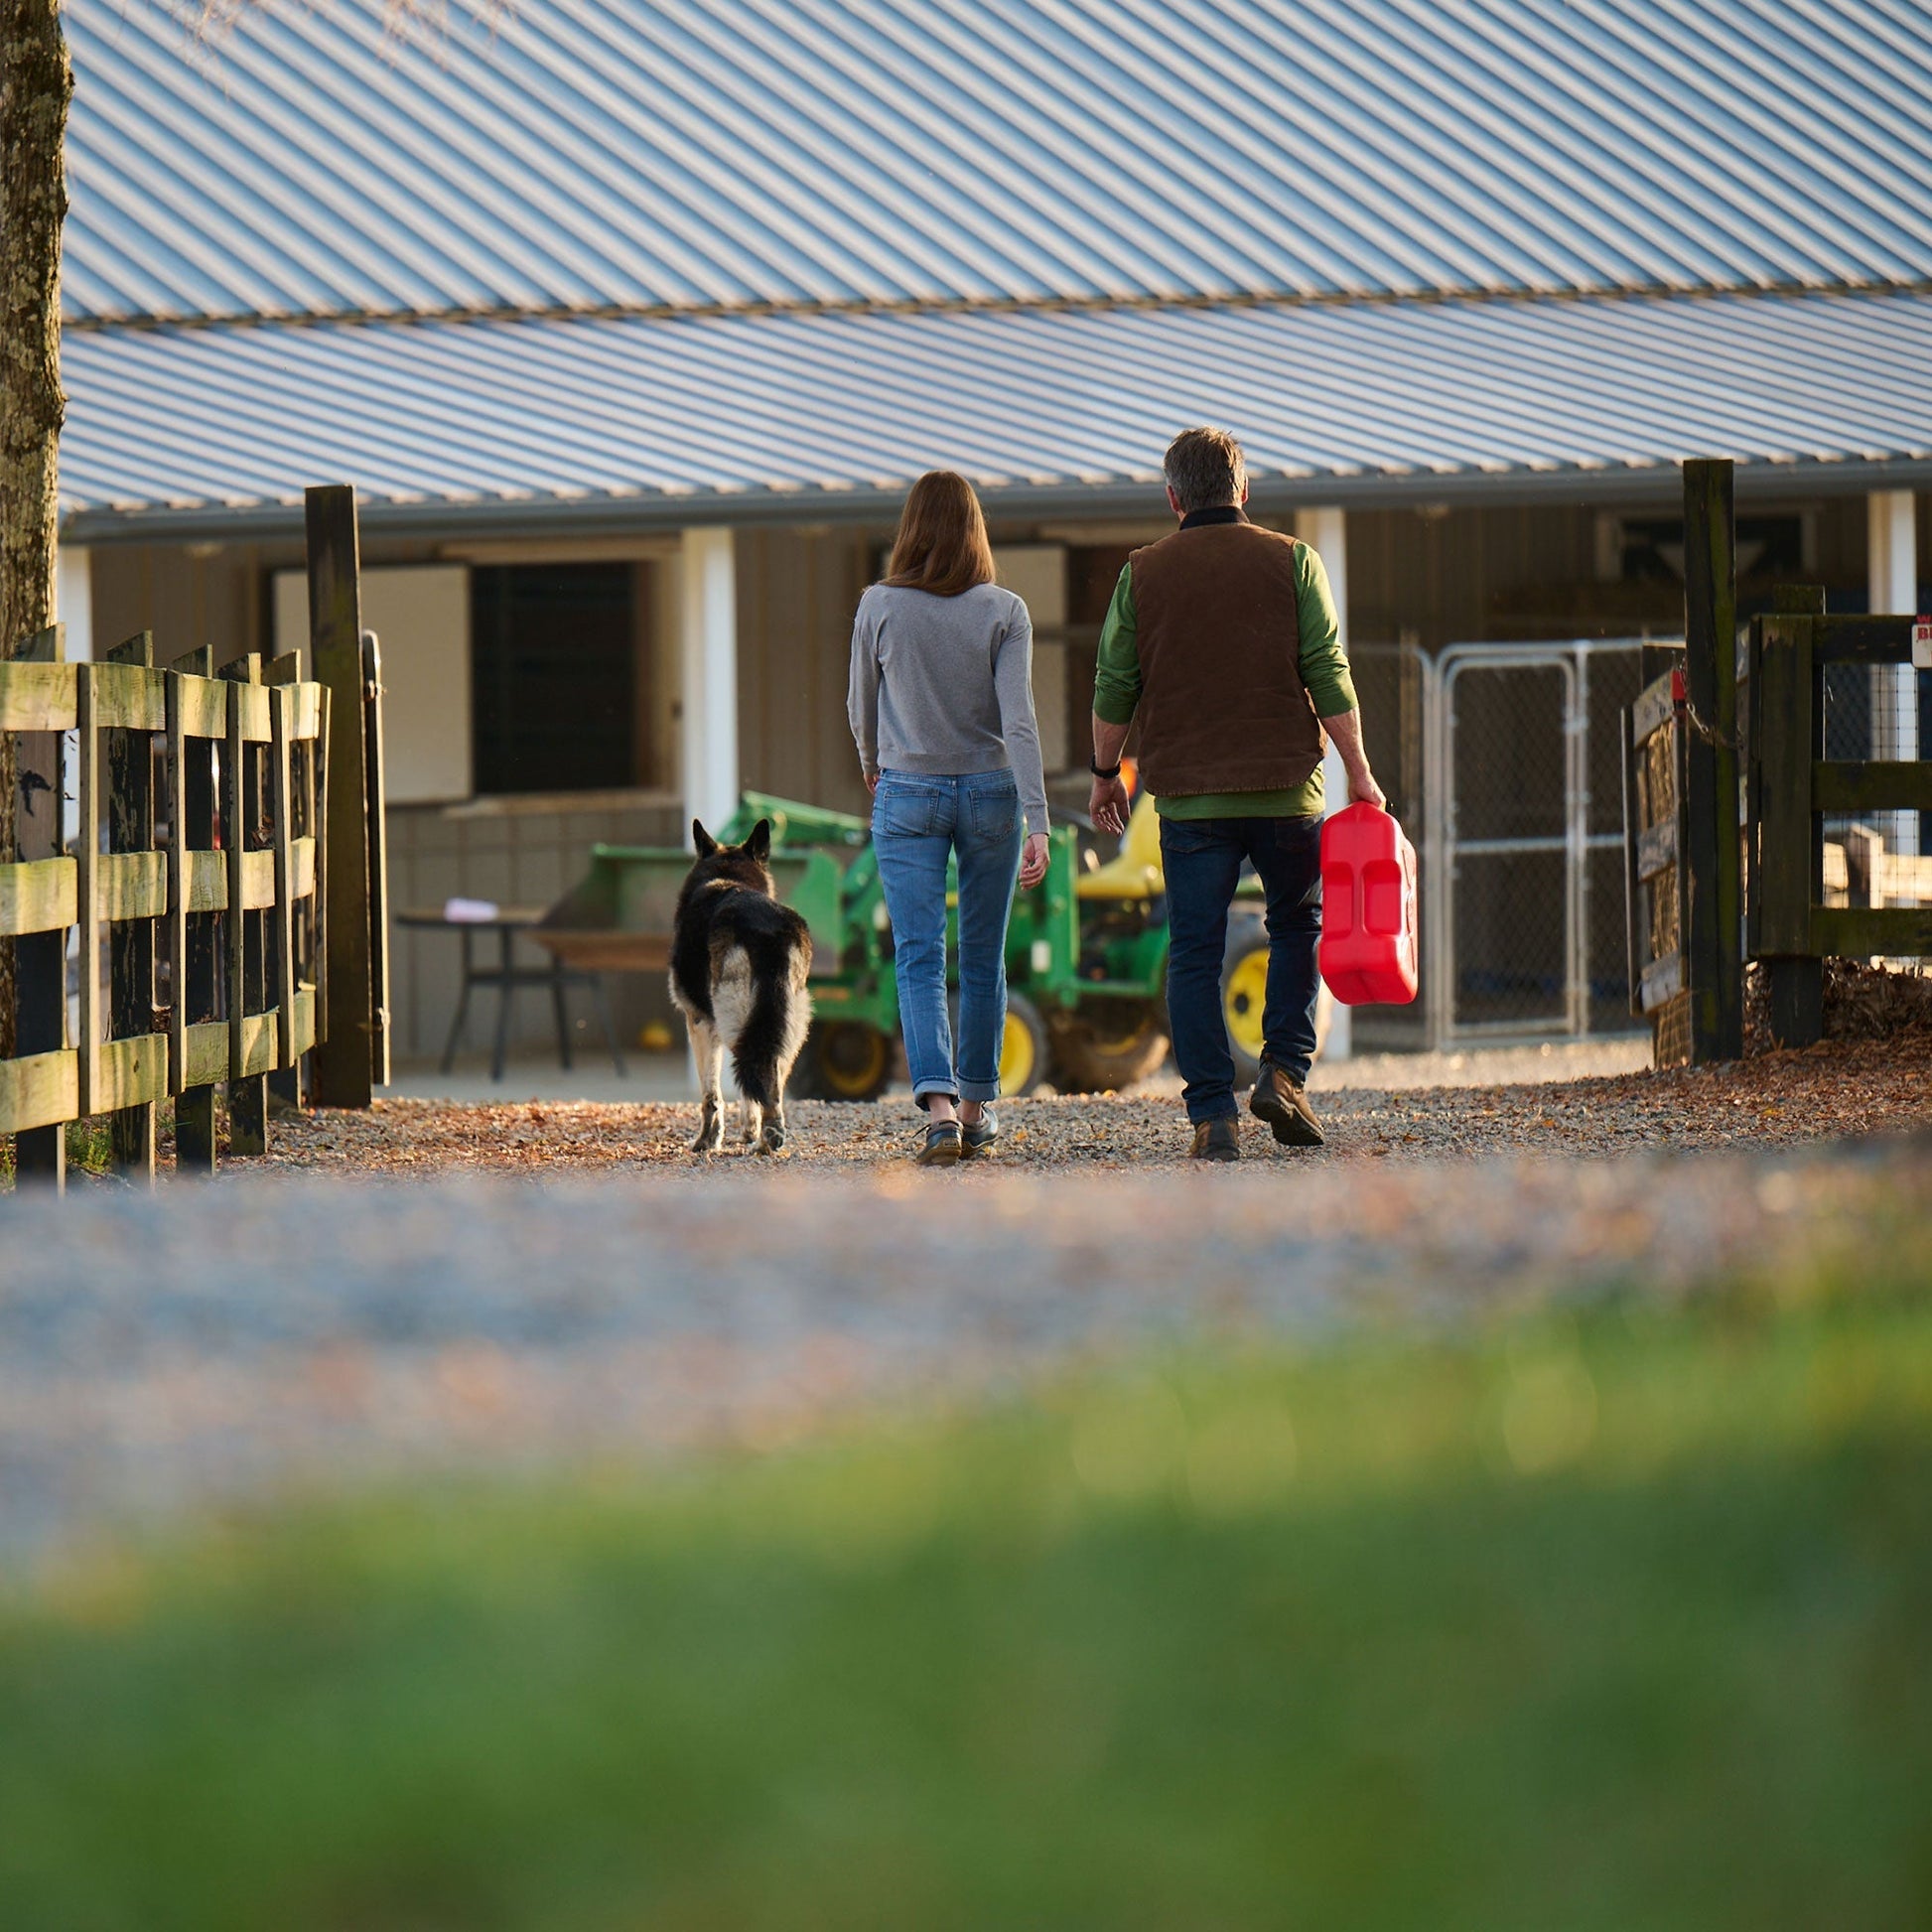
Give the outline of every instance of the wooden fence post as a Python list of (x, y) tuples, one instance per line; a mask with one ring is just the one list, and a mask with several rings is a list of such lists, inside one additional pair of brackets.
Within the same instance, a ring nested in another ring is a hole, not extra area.
[(230, 682), (223, 759), (223, 840), (228, 905), (224, 917), (230, 1155), (239, 1158), (263, 1155), (267, 1144), (265, 1075), (246, 1071), (249, 1031), (246, 1019), (261, 1008), (266, 995), (262, 913), (246, 909), (247, 856), (262, 814), (259, 750), (244, 732), (243, 690), (260, 686), (260, 657), (248, 654), (224, 664), (219, 675)]
[(354, 492), (351, 484), (309, 488), (306, 495), (310, 630), (314, 676), (330, 695), (331, 726), (327, 756), (328, 860), (325, 903), (326, 1011), (319, 1016), (319, 1042), (314, 1055), (315, 1097), (323, 1105), (367, 1109), (372, 1097), (372, 1030), (377, 1021), (371, 977), (372, 942), (365, 732), (362, 727), (364, 679), (359, 605), (359, 556)]
[(1690, 984), (1693, 1063), (1739, 1058), (1742, 1052), (1742, 896), (1737, 755), (1733, 466), (1727, 459), (1684, 462), (1687, 685), (1691, 715), (1687, 767), (1688, 847), (1683, 898)]
[(387, 1086), (391, 1078), (389, 1013), (388, 887), (381, 654), (376, 632), (362, 631), (364, 766), (368, 839), (370, 971), (372, 1009), (371, 1069), (374, 1083)]
[[(116, 731), (108, 747), (108, 846), (113, 853), (152, 853), (155, 841), (153, 737), (143, 733)], [(154, 921), (147, 917), (114, 922), (109, 931), (109, 1029), (116, 1039), (152, 1035), (156, 1027)], [(156, 1105), (148, 1100), (110, 1113), (111, 1161), (116, 1170), (153, 1184), (156, 1174)], [(152, 668), (153, 632), (143, 630), (107, 652), (107, 663)]]
[[(67, 1048), (66, 928), (16, 937), (16, 1054), (22, 1058)], [(16, 857), (29, 863), (62, 856), (65, 784), (64, 737), (59, 732), (21, 733), (17, 746)], [(20, 1131), (15, 1138), (16, 1181), (52, 1182), (58, 1190), (66, 1183), (66, 1129), (57, 1124)], [(65, 660), (64, 630), (56, 623), (27, 640), (14, 655), (17, 663), (59, 663)]]
[(1808, 1046), (1822, 1038), (1823, 960), (1811, 950), (1810, 912), (1823, 899), (1823, 850), (1819, 823), (1811, 811), (1812, 765), (1823, 750), (1822, 671), (1815, 658), (1811, 620), (1826, 615), (1823, 587), (1788, 587), (1777, 592), (1775, 614), (1759, 620), (1753, 630), (1753, 794), (1756, 804), (1753, 851), (1753, 949), (1762, 960), (1768, 980), (1770, 1033), (1778, 1046)]
[[(276, 900), (270, 939), (270, 987), (278, 1016), (276, 1066), (266, 1078), (270, 1102), (293, 1111), (301, 1106), (301, 1050), (296, 1043), (296, 989), (299, 969), (293, 901), (292, 841), (296, 835), (297, 793), (294, 780), (293, 688), (301, 679), (300, 655), (290, 652), (264, 666), (263, 682), (270, 687), (272, 737), (269, 758), (270, 812), (273, 825)], [(305, 819), (305, 831), (314, 832)]]
[[(171, 901), (174, 907), (171, 947), (173, 1015), (171, 1025), (177, 1172), (212, 1174), (216, 1161), (216, 1095), (212, 1085), (187, 1086), (186, 1028), (216, 1018), (217, 952), (214, 914), (190, 913), (192, 871), (188, 855), (212, 848), (214, 815), (213, 743), (184, 734), (181, 684), (170, 679), (168, 703), (171, 800)], [(174, 659), (172, 670), (200, 677), (212, 676), (212, 649), (205, 646)]]

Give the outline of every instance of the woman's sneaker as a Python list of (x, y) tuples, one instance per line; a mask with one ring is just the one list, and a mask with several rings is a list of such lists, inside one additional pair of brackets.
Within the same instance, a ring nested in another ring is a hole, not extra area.
[(916, 1165), (928, 1167), (950, 1166), (959, 1163), (962, 1151), (961, 1128), (956, 1120), (932, 1123), (925, 1131), (923, 1147), (915, 1157)]
[(998, 1124), (991, 1104), (982, 1107), (980, 1119), (973, 1123), (961, 1123), (962, 1154), (966, 1159), (978, 1158), (991, 1154), (999, 1133)]

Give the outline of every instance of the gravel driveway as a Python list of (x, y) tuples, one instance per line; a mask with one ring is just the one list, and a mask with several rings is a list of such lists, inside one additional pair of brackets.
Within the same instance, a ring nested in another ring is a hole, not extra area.
[[(980, 1400), (1072, 1361), (1212, 1331), (1313, 1333), (1344, 1320), (1416, 1321), (1622, 1281), (1668, 1295), (1722, 1270), (1799, 1267), (1820, 1253), (1932, 1252), (1932, 1168), (1924, 1062), (1855, 1046), (1726, 1069), (1539, 1087), (1329, 1096), (1330, 1149), (1291, 1158), (1256, 1133), (1243, 1167), (1200, 1172), (1173, 1160), (1184, 1133), (1173, 1101), (1047, 1102), (1012, 1108), (1013, 1151), (989, 1172), (919, 1173), (897, 1158), (906, 1124), (861, 1108), (810, 1110), (791, 1162), (685, 1156), (690, 1109), (383, 1110), (277, 1126), (278, 1164), (230, 1168), (213, 1188), (171, 1182), (154, 1195), (79, 1183), (65, 1201), (23, 1193), (0, 1209), (0, 1565), (185, 1509), (433, 1470), (649, 1458), (699, 1446), (772, 1447), (855, 1409)], [(1828, 1129), (1922, 1131), (1864, 1144), (1792, 1148)], [(345, 1173), (424, 1179), (344, 1185)]]
[[(1314, 1095), (1329, 1141), (1319, 1152), (1280, 1150), (1260, 1124), (1243, 1115), (1243, 1155), (1259, 1166), (1303, 1171), (1366, 1160), (1463, 1160), (1500, 1154), (1554, 1157), (1789, 1146), (1828, 1137), (1911, 1130), (1932, 1123), (1932, 1031), (1888, 1041), (1840, 1042), (1704, 1069), (1673, 1069), (1511, 1085), (1460, 1084), (1497, 1056), (1468, 1056), (1470, 1065), (1447, 1070), (1455, 1085), (1339, 1088)], [(385, 1100), (365, 1115), (329, 1113), (276, 1123), (268, 1167), (400, 1176), (459, 1171), (533, 1174), (650, 1169), (654, 1176), (768, 1178), (772, 1165), (735, 1147), (705, 1163), (687, 1153), (698, 1119), (696, 1103), (455, 1105), (428, 1100)], [(1190, 1137), (1176, 1092), (1005, 1101), (1002, 1170), (1145, 1170), (1182, 1165)], [(921, 1117), (903, 1099), (870, 1106), (793, 1102), (787, 1168), (867, 1171), (899, 1163), (916, 1145)], [(1531, 1049), (1499, 1060), (1507, 1067), (1537, 1060)], [(950, 1179), (978, 1185), (983, 1175), (964, 1170)]]

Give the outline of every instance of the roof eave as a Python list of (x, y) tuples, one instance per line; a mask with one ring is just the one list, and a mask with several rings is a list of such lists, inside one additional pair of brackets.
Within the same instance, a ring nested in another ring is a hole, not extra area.
[[(562, 538), (661, 532), (699, 526), (893, 522), (903, 500), (903, 485), (865, 489), (837, 488), (502, 499), (365, 500), (360, 507), (360, 525), (369, 536), (434, 538), (540, 534)], [(1680, 484), (1674, 462), (1643, 466), (1258, 478), (1251, 486), (1251, 506), (1272, 513), (1318, 505), (1385, 508), (1442, 503), (1500, 507), (1541, 502), (1598, 503), (1675, 500)], [(301, 538), (306, 514), (298, 501), (127, 508), (81, 507), (64, 514), (62, 538), (76, 545)], [(1875, 459), (1739, 460), (1735, 489), (1742, 500), (1932, 485), (1932, 455)], [(981, 487), (988, 517), (1001, 522), (1073, 515), (1115, 516), (1158, 509), (1158, 483), (1125, 479), (1098, 483), (1029, 483)]]

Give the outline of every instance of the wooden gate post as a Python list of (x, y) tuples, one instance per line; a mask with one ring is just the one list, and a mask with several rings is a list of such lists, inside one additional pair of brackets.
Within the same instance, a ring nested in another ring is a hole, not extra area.
[(362, 729), (364, 680), (359, 604), (359, 553), (354, 488), (344, 483), (306, 490), (308, 585), (313, 673), (331, 697), (326, 809), (328, 856), (325, 892), (326, 994), (314, 1058), (315, 1098), (320, 1105), (367, 1109), (372, 1097), (372, 1032), (376, 1017), (371, 975), (372, 937), (365, 733)]
[[(23, 1058), (67, 1047), (67, 928), (60, 929), (16, 937), (16, 1054)], [(63, 855), (66, 781), (63, 735), (54, 731), (18, 735), (15, 855), (22, 861), (45, 861)], [(53, 1183), (59, 1190), (66, 1183), (66, 1129), (58, 1124), (20, 1131), (14, 1140), (17, 1180)], [(65, 655), (63, 626), (55, 623), (25, 642), (14, 655), (17, 662), (60, 663)]]
[(1688, 846), (1683, 897), (1691, 1002), (1693, 1063), (1742, 1057), (1742, 895), (1737, 753), (1733, 466), (1729, 460), (1687, 460), (1684, 465), (1687, 686), (1691, 714), (1687, 768)]
[(1811, 810), (1812, 768), (1823, 750), (1822, 679), (1812, 646), (1810, 620), (1826, 615), (1823, 587), (1779, 588), (1775, 615), (1755, 621), (1753, 640), (1753, 788), (1752, 912), (1755, 954), (1763, 961), (1768, 983), (1770, 1033), (1778, 1046), (1809, 1046), (1822, 1038), (1823, 959), (1811, 951), (1810, 908), (1823, 898), (1821, 828)]
[(391, 1079), (389, 1014), (390, 976), (388, 945), (388, 885), (381, 652), (376, 632), (362, 631), (364, 764), (369, 878), (370, 979), (372, 1008), (371, 1070), (375, 1084), (387, 1086)]

